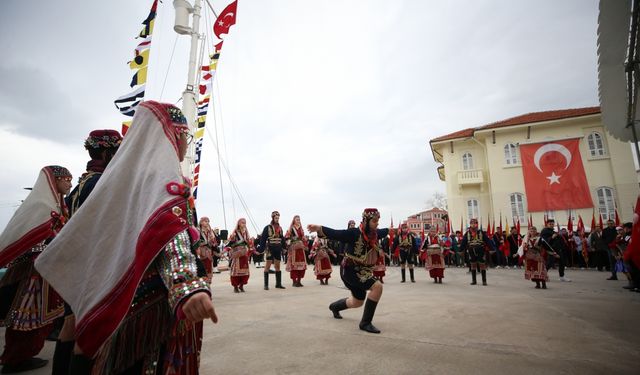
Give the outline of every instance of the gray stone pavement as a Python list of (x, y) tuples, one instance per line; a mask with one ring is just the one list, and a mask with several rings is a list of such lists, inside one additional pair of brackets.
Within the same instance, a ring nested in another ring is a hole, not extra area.
[[(621, 289), (626, 281), (605, 281), (609, 273), (586, 270), (568, 270), (567, 275), (573, 282), (558, 282), (557, 270), (550, 270), (549, 290), (534, 290), (533, 283), (523, 279), (523, 270), (493, 269), (488, 271), (488, 286), (469, 286), (470, 278), (465, 269), (447, 268), (443, 285), (434, 284), (423, 269), (417, 269), (416, 283), (400, 283), (400, 270), (394, 267), (388, 268), (381, 300), (373, 322), (383, 332), (377, 335), (358, 330), (362, 308), (344, 311), (342, 320), (334, 320), (327, 304), (348, 294), (339, 279), (337, 266), (328, 286), (320, 285), (314, 278), (312, 270), (307, 270), (303, 288), (293, 288), (287, 273), (283, 272), (286, 290), (273, 289), (275, 276), (271, 276), (271, 291), (262, 290), (262, 270), (251, 267), (252, 274), (245, 293), (234, 294), (227, 272), (214, 275), (213, 292), (219, 323), (205, 322), (201, 374), (553, 374), (640, 374), (640, 294)], [(54, 344), (48, 341), (40, 356), (48, 359), (52, 358)], [(50, 366), (30, 374), (50, 374)]]

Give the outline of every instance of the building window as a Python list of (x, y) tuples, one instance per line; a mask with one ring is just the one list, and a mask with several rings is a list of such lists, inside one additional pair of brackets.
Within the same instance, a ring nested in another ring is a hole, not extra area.
[(603, 138), (599, 132), (593, 132), (588, 135), (587, 139), (589, 151), (591, 157), (598, 157), (606, 155), (606, 151), (604, 147), (604, 143)]
[(474, 169), (473, 162), (473, 158), (471, 154), (467, 152), (462, 157), (463, 166), (463, 170), (470, 170)]
[(467, 219), (469, 220), (473, 218), (478, 218), (479, 216), (479, 208), (478, 201), (475, 199), (471, 199), (467, 201), (467, 212), (468, 216)]
[(518, 159), (517, 148), (515, 144), (510, 143), (504, 146), (505, 165), (517, 165), (518, 163)]
[(524, 202), (524, 195), (520, 193), (514, 193), (510, 195), (511, 211), (513, 219), (514, 220), (518, 219), (522, 224), (525, 215)]
[(613, 189), (606, 187), (602, 187), (597, 189), (598, 204), (599, 212), (603, 220), (615, 220), (615, 202), (614, 198)]
[(545, 215), (547, 219), (554, 219), (555, 221), (555, 212), (553, 211), (545, 211)]

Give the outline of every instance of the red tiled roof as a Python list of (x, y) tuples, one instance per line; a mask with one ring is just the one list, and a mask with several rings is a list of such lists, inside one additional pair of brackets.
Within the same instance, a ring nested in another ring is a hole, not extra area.
[(471, 137), (473, 134), (475, 130), (475, 128), (469, 128), (462, 130), (443, 136), (432, 139), (431, 142), (443, 141), (444, 140), (459, 138)]
[(459, 138), (470, 137), (477, 131), (518, 125), (570, 118), (596, 114), (601, 112), (600, 107), (596, 106), (597, 107), (591, 107), (571, 109), (547, 111), (530, 113), (518, 116), (492, 123), (476, 128), (469, 128), (432, 139), (430, 142), (435, 142)]

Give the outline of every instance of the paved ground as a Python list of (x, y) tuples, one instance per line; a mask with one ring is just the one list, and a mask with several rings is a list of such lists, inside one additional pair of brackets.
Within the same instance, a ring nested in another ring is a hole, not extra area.
[[(287, 276), (286, 290), (262, 290), (262, 269), (252, 269), (252, 276), (244, 294), (234, 294), (228, 282), (228, 273), (215, 275), (213, 288), (215, 305), (220, 321), (217, 325), (206, 322), (201, 367), (201, 374), (519, 374), (640, 374), (640, 293), (632, 293), (622, 289), (623, 281), (606, 281), (607, 273), (594, 271), (568, 270), (567, 274), (574, 282), (561, 284), (554, 269), (548, 290), (536, 290), (531, 282), (524, 280), (522, 270), (504, 269), (488, 270), (489, 286), (469, 286), (470, 277), (464, 269), (446, 269), (443, 285), (433, 284), (423, 269), (418, 270), (416, 283), (400, 284), (400, 270), (392, 267), (387, 272), (383, 296), (373, 323), (383, 331), (379, 336), (358, 330), (362, 309), (343, 311), (344, 320), (334, 320), (328, 308), (329, 303), (348, 294), (339, 281), (337, 268), (328, 286), (320, 286), (309, 270), (301, 288), (292, 288)], [(49, 341), (40, 356), (51, 359), (54, 345)], [(49, 367), (30, 374), (49, 374)]]

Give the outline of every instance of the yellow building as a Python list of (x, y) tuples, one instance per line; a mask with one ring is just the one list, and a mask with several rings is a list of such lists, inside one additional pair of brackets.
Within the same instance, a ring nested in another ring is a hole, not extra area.
[(563, 225), (567, 225), (569, 214), (577, 224), (578, 215), (582, 216), (585, 226), (589, 229), (594, 209), (597, 223), (599, 212), (605, 222), (608, 218), (614, 219), (616, 208), (622, 222), (631, 221), (633, 214), (633, 206), (639, 193), (637, 172), (634, 165), (630, 143), (618, 141), (607, 134), (602, 125), (599, 107), (584, 108), (530, 113), (476, 128), (469, 128), (430, 140), (431, 151), (436, 162), (442, 164), (438, 168), (440, 180), (445, 181), (449, 216), (455, 229), (464, 217), (465, 225), (471, 217), (478, 217), (486, 227), (489, 214), (498, 225), (500, 214), (512, 227), (512, 219), (520, 219), (522, 234), (526, 231), (529, 215), (520, 155), (520, 145), (537, 142), (579, 138), (579, 148), (594, 207), (559, 211), (532, 212), (533, 222), (540, 230), (545, 214)]

